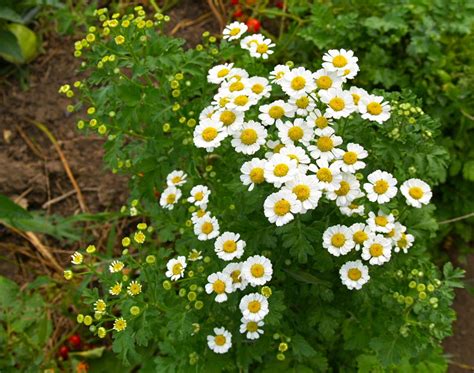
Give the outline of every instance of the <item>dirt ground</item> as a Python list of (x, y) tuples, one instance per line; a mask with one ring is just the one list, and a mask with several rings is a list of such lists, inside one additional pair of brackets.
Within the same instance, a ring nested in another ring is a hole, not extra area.
[[(68, 100), (58, 94), (58, 88), (63, 84), (78, 80), (74, 70), (79, 61), (72, 56), (74, 39), (54, 37), (46, 38), (43, 46), (45, 51), (29, 68), (28, 89), (23, 90), (14, 78), (0, 80), (0, 193), (8, 196), (30, 210), (41, 210), (46, 213), (66, 216), (80, 212), (81, 208), (74, 188), (56, 149), (46, 135), (35, 126), (33, 121), (43, 123), (55, 137), (84, 197), (86, 208), (92, 212), (116, 210), (127, 200), (127, 180), (104, 169), (102, 160), (104, 139), (98, 136), (82, 136), (75, 128), (76, 117), (65, 110)], [(455, 308), (458, 313), (458, 319), (454, 325), (455, 335), (445, 341), (444, 346), (452, 361), (450, 373), (474, 371), (474, 298), (465, 289), (456, 292)], [(178, 36), (184, 37), (190, 46), (199, 43), (203, 30), (218, 31), (218, 23), (205, 1), (185, 0), (170, 12), (172, 20), (167, 28)], [(7, 275), (19, 281), (27, 281), (34, 275), (27, 269), (30, 258), (14, 250), (0, 252), (0, 274)], [(0, 241), (29, 246), (23, 239), (0, 226)], [(474, 254), (467, 261), (467, 281), (474, 287)], [(200, 19), (199, 23), (189, 26), (187, 20)]]

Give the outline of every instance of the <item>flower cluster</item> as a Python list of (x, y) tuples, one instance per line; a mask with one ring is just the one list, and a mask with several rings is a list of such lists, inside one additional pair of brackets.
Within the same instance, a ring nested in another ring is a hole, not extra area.
[[(268, 59), (269, 55), (273, 54), (273, 50), (271, 48), (276, 45), (270, 39), (259, 33), (254, 34), (246, 36), (240, 41), (241, 48), (248, 51), (252, 57), (257, 58)], [(223, 38), (226, 40), (231, 41), (239, 39), (247, 32), (248, 28), (246, 24), (239, 22), (233, 22), (225, 27), (223, 31)]]

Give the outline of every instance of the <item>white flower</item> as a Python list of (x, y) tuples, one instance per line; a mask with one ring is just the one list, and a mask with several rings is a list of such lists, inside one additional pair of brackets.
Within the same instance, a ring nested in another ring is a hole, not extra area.
[(368, 92), (364, 89), (355, 86), (351, 86), (349, 90), (352, 96), (354, 104), (357, 108), (358, 110), (358, 104), (361, 98), (367, 96), (368, 94)]
[(240, 45), (242, 49), (250, 51), (252, 46), (255, 45), (255, 46), (261, 43), (265, 40), (265, 37), (261, 34), (255, 34), (251, 35), (248, 35), (241, 39), (240, 44)]
[(208, 73), (207, 79), (209, 83), (219, 84), (229, 77), (231, 72), (233, 68), (233, 63), (226, 63), (224, 64), (218, 65), (211, 68)]
[(227, 274), (231, 277), (232, 281), (232, 291), (241, 290), (245, 290), (248, 284), (247, 280), (246, 280), (242, 274), (242, 265), (243, 263), (236, 262), (234, 263), (230, 263), (224, 268), (222, 272)]
[(116, 273), (121, 272), (124, 267), (124, 263), (120, 261), (116, 260), (113, 260), (109, 266), (109, 271), (112, 273)]
[(291, 144), (300, 143), (304, 145), (308, 145), (310, 141), (313, 137), (313, 131), (302, 118), (296, 118), (293, 122), (287, 121), (286, 122), (278, 121), (276, 125), (278, 129), (278, 135), (282, 142), (282, 143), (286, 145)]
[(318, 206), (318, 202), (322, 195), (319, 184), (316, 178), (306, 175), (298, 174), (295, 178), (287, 182), (282, 190), (288, 191), (294, 194), (299, 201), (301, 202), (302, 206), (301, 212), (303, 213), (309, 210), (314, 209)]
[(373, 212), (369, 212), (369, 216), (367, 222), (372, 232), (389, 233), (394, 227), (394, 223), (395, 219), (392, 214), (386, 215), (383, 211), (379, 210), (377, 216)]
[(137, 281), (131, 281), (128, 287), (127, 288), (127, 293), (132, 296), (135, 296), (141, 293), (142, 291), (142, 285)]
[(308, 169), (309, 171), (314, 172), (320, 188), (327, 191), (335, 190), (339, 188), (342, 178), (339, 167), (333, 162), (330, 166), (327, 160), (323, 159), (318, 159), (315, 164), (311, 164)]
[(248, 73), (245, 69), (239, 68), (233, 68), (226, 79), (227, 80), (229, 81), (235, 79), (239, 80), (242, 79), (249, 78), (249, 74)]
[(242, 165), (240, 170), (241, 172), (240, 180), (242, 181), (243, 185), (249, 185), (248, 191), (252, 191), (256, 185), (261, 184), (265, 181), (264, 174), (264, 169), (266, 161), (258, 158), (254, 158), (250, 161), (246, 162)]
[(341, 157), (336, 162), (339, 166), (343, 172), (355, 173), (358, 170), (365, 168), (366, 164), (360, 159), (365, 159), (368, 155), (367, 151), (363, 147), (358, 144), (352, 143), (347, 144), (347, 151), (343, 153)]
[(289, 104), (293, 105), (294, 106), (296, 110), (296, 114), (302, 116), (306, 116), (313, 111), (316, 107), (316, 103), (313, 98), (312, 98), (305, 93), (303, 94), (298, 96), (294, 96), (289, 99)]
[(394, 249), (394, 251), (398, 253), (401, 249), (404, 253), (408, 253), (408, 249), (412, 247), (415, 239), (413, 235), (409, 234), (402, 233), (402, 234), (399, 240), (398, 240)]
[(268, 59), (269, 55), (273, 54), (274, 52), (271, 48), (275, 47), (275, 43), (272, 43), (271, 39), (266, 38), (261, 41), (256, 43), (252, 43), (250, 46), (250, 55), (253, 57), (257, 58)]
[(257, 97), (261, 98), (266, 97), (270, 97), (272, 87), (269, 83), (269, 82), (266, 78), (262, 77), (254, 76), (256, 77), (253, 77), (248, 80), (248, 84), (251, 90)]
[(327, 249), (329, 253), (335, 256), (345, 255), (351, 251), (355, 246), (355, 244), (352, 238), (352, 234), (351, 230), (347, 227), (342, 225), (335, 225), (326, 229), (323, 235), (323, 241), (322, 246)]
[(368, 267), (363, 264), (360, 260), (355, 261), (350, 261), (346, 263), (341, 267), (339, 272), (342, 282), (348, 289), (353, 290), (353, 289), (360, 290), (362, 286), (370, 280), (370, 277), (368, 273)]
[(432, 192), (430, 186), (425, 182), (419, 179), (413, 178), (406, 181), (400, 186), (400, 190), (403, 195), (406, 199), (407, 204), (416, 208), (420, 208), (424, 205), (428, 204), (432, 197)]
[(387, 172), (379, 170), (377, 170), (368, 175), (367, 179), (370, 183), (364, 183), (364, 188), (367, 193), (367, 198), (372, 202), (376, 202), (379, 204), (383, 204), (390, 201), (397, 193), (397, 187), (396, 189), (397, 180), (393, 176), (393, 175)]
[(391, 239), (393, 244), (396, 244), (401, 238), (403, 233), (405, 233), (407, 228), (399, 222), (395, 222), (391, 231), (387, 233), (386, 234), (387, 237)]
[(167, 177), (167, 185), (170, 186), (181, 186), (185, 184), (186, 182), (187, 174), (184, 172), (180, 170), (173, 170)]
[(214, 328), (213, 330), (215, 335), (211, 335), (207, 336), (207, 340), (208, 346), (212, 351), (219, 354), (223, 354), (229, 351), (232, 346), (232, 334), (228, 331), (222, 327), (220, 328)]
[(208, 283), (206, 284), (205, 289), (208, 294), (215, 293), (216, 295), (215, 302), (221, 303), (227, 300), (228, 298), (226, 293), (232, 293), (232, 279), (228, 274), (221, 272), (210, 274), (207, 278)]
[(257, 103), (259, 99), (258, 96), (254, 95), (252, 91), (249, 88), (242, 91), (233, 92), (230, 96), (229, 101), (226, 105), (226, 108), (238, 111), (245, 112), (251, 107)]
[(292, 179), (296, 174), (298, 170), (296, 160), (292, 159), (287, 156), (277, 153), (272, 156), (265, 164), (264, 171), (264, 175), (266, 182), (273, 183), (276, 187), (280, 187), (284, 183)]
[(339, 207), (340, 211), (343, 215), (350, 216), (357, 215), (361, 216), (365, 213), (365, 209), (364, 205), (352, 202), (352, 203), (346, 206), (341, 206)]
[(246, 78), (241, 78), (239, 79), (235, 77), (233, 77), (228, 80), (223, 82), (219, 88), (219, 92), (223, 93), (228, 95), (232, 93), (239, 92), (243, 91), (250, 88), (249, 84), (249, 80)]
[(293, 144), (288, 144), (280, 149), (279, 154), (289, 157), (290, 159), (294, 159), (297, 163), (299, 172), (305, 175), (308, 168), (308, 166), (311, 161), (310, 157), (306, 154), (305, 150), (301, 147), (292, 145)]
[(258, 286), (266, 284), (267, 282), (271, 280), (273, 272), (272, 262), (268, 258), (259, 255), (255, 255), (248, 258), (242, 264), (242, 275), (250, 285), (254, 286)]
[(361, 255), (363, 260), (368, 260), (370, 264), (375, 265), (381, 265), (384, 263), (389, 261), (391, 257), (391, 249), (392, 251), (391, 241), (379, 234), (370, 237), (365, 241), (363, 246)]
[(209, 152), (213, 151), (215, 147), (219, 147), (222, 141), (226, 136), (226, 132), (221, 122), (214, 121), (210, 119), (204, 119), (206, 120), (200, 121), (199, 125), (195, 127), (193, 136), (193, 140), (196, 147), (201, 148), (205, 148)]
[(358, 251), (362, 247), (364, 243), (369, 237), (373, 235), (372, 231), (370, 230), (369, 226), (366, 225), (362, 223), (356, 223), (352, 225), (349, 228), (352, 234), (352, 238), (355, 243), (355, 249)]
[(349, 91), (345, 91), (340, 88), (329, 88), (331, 89), (320, 91), (319, 94), (321, 102), (327, 104), (327, 108), (325, 114), (329, 117), (336, 119), (347, 117), (356, 110), (356, 106), (354, 105), (352, 96)]
[(234, 147), (236, 152), (251, 155), (255, 153), (260, 149), (261, 145), (265, 145), (267, 134), (267, 130), (259, 123), (251, 120), (247, 122), (244, 122), (241, 128), (233, 133), (233, 138), (231, 142), (232, 146)]
[(310, 93), (315, 90), (316, 84), (313, 78), (311, 71), (306, 69), (303, 67), (299, 67), (293, 69), (289, 72), (285, 74), (281, 82), (281, 86), (283, 90), (287, 95), (292, 96), (299, 96), (303, 93)]
[(188, 197), (187, 201), (199, 207), (206, 207), (208, 202), (209, 202), (209, 197), (211, 193), (211, 192), (207, 186), (203, 185), (196, 185), (191, 189), (190, 193), (190, 197)]
[(202, 251), (197, 251), (196, 249), (192, 249), (190, 253), (188, 255), (188, 260), (191, 261), (197, 261), (202, 259)]
[(206, 216), (211, 216), (209, 215), (211, 214), (204, 209), (208, 206), (201, 206), (198, 210), (192, 213), (191, 222), (194, 224), (200, 219)]
[(357, 73), (358, 69), (357, 62), (358, 58), (354, 56), (353, 51), (344, 49), (336, 50), (329, 50), (329, 51), (323, 55), (323, 62), (322, 67), (329, 71), (334, 71), (338, 73), (338, 75), (343, 76), (348, 75), (355, 70)]
[(75, 265), (79, 265), (82, 264), (83, 260), (83, 256), (80, 252), (76, 251), (71, 256), (71, 263)]
[(258, 293), (252, 293), (244, 296), (241, 300), (239, 306), (244, 318), (251, 321), (259, 321), (263, 319), (267, 315), (269, 311), (268, 302), (267, 298), (262, 295)]
[(278, 226), (284, 225), (294, 219), (294, 215), (300, 212), (302, 207), (301, 203), (294, 194), (288, 191), (283, 191), (283, 190), (272, 194), (267, 197), (264, 203), (264, 213), (270, 222), (270, 223), (274, 223)]
[(239, 22), (236, 21), (231, 23), (224, 28), (223, 33), (223, 39), (226, 40), (230, 41), (238, 39), (248, 30), (248, 28), (246, 24)]
[(219, 109), (219, 106), (210, 105), (208, 106), (202, 110), (199, 116), (199, 121), (201, 121), (205, 119), (210, 119), (215, 112)]
[(320, 129), (323, 129), (333, 124), (333, 119), (328, 116), (324, 113), (321, 113), (321, 111), (317, 109), (316, 109), (308, 115), (306, 119), (306, 122), (311, 126), (316, 127)]
[(285, 117), (293, 117), (295, 112), (295, 108), (291, 105), (287, 103), (282, 100), (278, 100), (266, 105), (262, 105), (258, 108), (261, 113), (257, 116), (262, 122), (262, 124), (268, 126), (280, 121)]
[(318, 90), (327, 90), (331, 88), (341, 88), (343, 83), (343, 79), (334, 71), (328, 71), (323, 68), (313, 73), (313, 77), (315, 80)]
[(240, 239), (240, 235), (235, 233), (229, 232), (225, 232), (217, 238), (214, 244), (216, 255), (221, 259), (226, 261), (230, 261), (236, 258), (239, 259), (243, 255), (246, 242)]
[(247, 339), (254, 340), (260, 338), (260, 335), (264, 333), (263, 329), (259, 329), (264, 325), (264, 321), (255, 321), (247, 320), (244, 316), (241, 320), (240, 333), (245, 334), (246, 334)]
[(276, 65), (272, 71), (269, 76), (272, 83), (276, 83), (280, 85), (285, 77), (290, 71), (289, 67), (285, 65)]
[(212, 117), (211, 117), (213, 121), (220, 122), (223, 126), (226, 133), (230, 134), (234, 131), (239, 129), (242, 125), (244, 121), (244, 112), (222, 108), (213, 113)]
[(282, 144), (280, 140), (274, 140), (276, 141), (268, 140), (266, 145), (271, 151), (266, 152), (265, 154), (265, 158), (269, 159), (275, 154), (279, 153), (284, 146), (284, 144)]
[(163, 192), (160, 197), (160, 206), (169, 210), (173, 209), (175, 204), (178, 202), (182, 195), (182, 191), (174, 186), (168, 186)]
[(317, 159), (324, 159), (330, 161), (336, 158), (340, 158), (345, 152), (341, 149), (337, 148), (337, 146), (341, 145), (343, 141), (341, 137), (336, 135), (334, 129), (330, 127), (327, 127), (323, 129), (316, 129), (315, 133), (318, 137), (315, 141), (315, 145), (311, 145), (307, 147), (308, 151), (309, 151), (312, 158)]
[(212, 239), (219, 235), (219, 224), (216, 218), (209, 215), (205, 215), (204, 217), (196, 221), (194, 225), (194, 232), (197, 237), (199, 241), (204, 241)]
[(182, 277), (184, 277), (184, 271), (187, 265), (185, 256), (179, 256), (176, 258), (170, 259), (167, 263), (167, 272), (164, 274), (173, 281), (175, 281)]
[(335, 200), (338, 206), (346, 206), (350, 204), (354, 200), (360, 197), (361, 192), (360, 189), (360, 183), (355, 176), (349, 173), (340, 173), (341, 178), (337, 188), (338, 189), (330, 190), (326, 193), (326, 197), (330, 200)]
[(387, 102), (383, 102), (383, 96), (367, 95), (361, 97), (358, 104), (358, 109), (361, 114), (362, 118), (377, 122), (381, 124), (390, 118), (390, 114), (391, 106)]

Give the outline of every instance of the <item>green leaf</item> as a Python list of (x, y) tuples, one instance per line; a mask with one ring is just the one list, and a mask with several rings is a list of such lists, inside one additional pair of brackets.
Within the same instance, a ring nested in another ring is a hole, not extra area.
[[(12, 9), (7, 7), (0, 7), (0, 19), (1, 19), (12, 22), (19, 23), (23, 23), (23, 20), (21, 16)], [(0, 45), (3, 44), (3, 40), (0, 36), (0, 41), (1, 41)]]
[(0, 308), (5, 308), (12, 305), (16, 300), (17, 295), (19, 291), (19, 286), (13, 281), (2, 276), (0, 276)]

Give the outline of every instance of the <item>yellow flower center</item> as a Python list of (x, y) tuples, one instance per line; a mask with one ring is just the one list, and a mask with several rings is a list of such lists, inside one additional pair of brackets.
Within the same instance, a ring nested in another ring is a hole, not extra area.
[(235, 241), (231, 240), (228, 240), (224, 242), (223, 246), (223, 250), (227, 253), (232, 253), (236, 251), (237, 246)]
[(258, 326), (257, 322), (251, 321), (247, 323), (246, 328), (248, 332), (256, 332), (258, 330)]
[(409, 190), (409, 195), (413, 198), (418, 200), (419, 199), (423, 197), (424, 193), (422, 189), (423, 188), (417, 187), (411, 187)]
[(317, 146), (319, 150), (323, 152), (327, 152), (333, 149), (334, 146), (331, 138), (327, 136), (321, 136), (317, 141)]
[(275, 146), (273, 150), (274, 153), (279, 153), (280, 151), (284, 146), (284, 144), (279, 144)]
[(213, 291), (218, 294), (221, 294), (225, 292), (226, 285), (225, 284), (223, 281), (218, 279), (213, 284)]
[(375, 218), (375, 223), (378, 227), (379, 226), (385, 227), (388, 223), (388, 219), (384, 216), (378, 216), (376, 217)]
[(291, 207), (290, 203), (286, 200), (284, 199), (280, 199), (282, 200), (277, 201), (274, 206), (274, 210), (275, 214), (279, 216), (283, 216), (290, 212)]
[(306, 80), (302, 77), (300, 76), (296, 76), (298, 77), (293, 78), (291, 82), (291, 88), (294, 90), (300, 90), (304, 88), (306, 84)]
[(340, 182), (340, 188), (335, 191), (336, 195), (341, 196), (345, 196), (349, 193), (350, 189), (350, 185), (346, 180), (345, 182), (344, 180)]
[(333, 97), (329, 102), (329, 106), (335, 111), (340, 111), (344, 109), (345, 107), (345, 103), (343, 99), (339, 97)]
[(381, 244), (375, 243), (370, 246), (369, 251), (372, 257), (378, 257), (382, 255), (383, 253), (383, 247)]
[(372, 102), (367, 105), (367, 110), (370, 114), (374, 115), (378, 115), (382, 113), (382, 107), (379, 103), (373, 102)]
[(181, 263), (177, 263), (173, 265), (172, 270), (173, 275), (178, 275), (182, 273), (183, 267)]
[(217, 137), (218, 133), (218, 132), (215, 128), (211, 127), (209, 127), (205, 129), (204, 130), (202, 133), (202, 138), (207, 142), (209, 142), (213, 140)]
[(322, 116), (319, 116), (315, 121), (316, 126), (321, 129), (326, 128), (328, 125), (328, 121), (326, 117)]
[(335, 56), (332, 61), (333, 65), (338, 68), (341, 68), (347, 65), (348, 62), (346, 58), (342, 55), (337, 55), (339, 56)]
[(320, 76), (316, 81), (318, 88), (325, 90), (329, 89), (332, 85), (333, 81), (332, 80), (329, 76)]
[(264, 179), (264, 169), (259, 167), (256, 167), (251, 170), (249, 175), (251, 180), (254, 184), (259, 184), (263, 183)]
[(359, 97), (361, 96), (355, 93), (352, 93), (353, 100), (356, 105), (357, 105), (361, 97)]
[(132, 284), (130, 287), (130, 291), (131, 293), (136, 295), (136, 294), (140, 293), (140, 286), (137, 284)]
[(202, 192), (197, 192), (196, 194), (195, 192), (194, 198), (196, 201), (200, 201), (203, 200), (204, 196), (204, 193)]
[(255, 300), (250, 302), (249, 302), (247, 307), (250, 312), (255, 313), (259, 312), (261, 308), (261, 303), (259, 301)]
[(261, 54), (266, 53), (268, 50), (268, 45), (264, 43), (259, 43), (257, 46), (256, 51)]
[(229, 98), (225, 97), (224, 97), (220, 99), (219, 102), (219, 106), (222, 107), (226, 106), (229, 101), (230, 101)]
[(358, 244), (362, 244), (368, 239), (368, 235), (365, 231), (359, 230), (360, 231), (356, 231), (353, 236), (353, 240)]
[(217, 74), (217, 75), (220, 79), (221, 78), (225, 77), (230, 71), (229, 69), (225, 68), (221, 69)]
[(289, 138), (293, 141), (298, 141), (303, 137), (304, 133), (303, 129), (301, 127), (297, 126), (293, 126), (288, 130), (288, 134)]
[(286, 176), (289, 170), (289, 168), (287, 164), (281, 163), (282, 164), (277, 164), (274, 168), (274, 175), (278, 177), (282, 177)]
[(406, 237), (406, 234), (402, 233), (402, 235), (399, 241), (397, 242), (397, 246), (401, 248), (405, 248), (408, 244), (408, 241)]
[(357, 281), (361, 278), (362, 274), (362, 272), (357, 268), (351, 268), (350, 270), (349, 268), (348, 274), (347, 274), (349, 278), (353, 281)]
[(172, 181), (173, 184), (177, 184), (178, 183), (182, 181), (180, 180), (182, 180), (180, 176), (176, 176), (174, 177), (173, 177), (171, 181)]
[(204, 216), (206, 212), (204, 209), (201, 209), (196, 212), (198, 213), (196, 213), (199, 218)]
[(235, 36), (239, 34), (241, 30), (239, 29), (241, 28), (232, 28), (229, 33), (231, 36)]
[(297, 196), (298, 200), (303, 201), (307, 200), (309, 198), (310, 194), (310, 188), (306, 185), (301, 184), (294, 187), (293, 186), (292, 192)]
[(172, 193), (168, 195), (166, 199), (167, 204), (172, 204), (174, 203), (176, 199), (176, 195)]
[(264, 272), (264, 267), (262, 264), (256, 263), (258, 264), (253, 264), (250, 269), (251, 275), (257, 278), (259, 278), (263, 276), (265, 271)]
[(331, 182), (333, 178), (331, 170), (328, 168), (320, 168), (317, 172), (316, 177), (317, 175), (318, 180), (325, 182)]
[(242, 131), (240, 137), (242, 143), (246, 145), (250, 145), (254, 144), (257, 140), (258, 136), (257, 137), (257, 132), (253, 129), (251, 128), (249, 128)]
[(357, 154), (357, 153), (352, 151), (348, 151), (343, 155), (343, 159), (344, 163), (349, 164), (347, 165), (352, 165), (356, 163), (358, 159)]
[(226, 342), (226, 337), (223, 335), (216, 335), (214, 338), (214, 340), (215, 344), (219, 346), (223, 346)]
[(201, 228), (202, 233), (206, 234), (210, 234), (214, 229), (212, 223), (208, 222), (204, 222)]
[(230, 276), (232, 279), (233, 283), (240, 283), (241, 281), (240, 277), (241, 273), (241, 271), (239, 270), (235, 270), (231, 272)]
[(219, 118), (222, 123), (226, 126), (233, 124), (236, 118), (236, 114), (231, 111), (226, 110), (221, 113)]
[(380, 195), (386, 193), (389, 187), (389, 185), (387, 181), (382, 179), (376, 181), (373, 188), (376, 193)]
[(236, 81), (229, 86), (229, 90), (230, 92), (239, 91), (243, 90), (245, 88), (244, 84), (240, 81)]
[(299, 98), (295, 101), (297, 107), (303, 109), (307, 108), (309, 104), (309, 98), (307, 96), (303, 96)]
[(275, 105), (277, 106), (272, 106), (269, 110), (269, 116), (274, 119), (280, 119), (285, 113), (284, 109), (280, 106), (279, 106)]
[(264, 89), (264, 86), (258, 83), (257, 83), (253, 85), (251, 89), (253, 93), (258, 94), (262, 93)]
[(234, 103), (239, 106), (244, 106), (248, 103), (249, 99), (248, 97), (244, 95), (239, 95), (241, 96), (237, 96), (234, 100)]
[(338, 248), (342, 247), (345, 243), (346, 242), (346, 238), (344, 234), (340, 233), (337, 233), (333, 235), (331, 239), (331, 244), (336, 247)]

